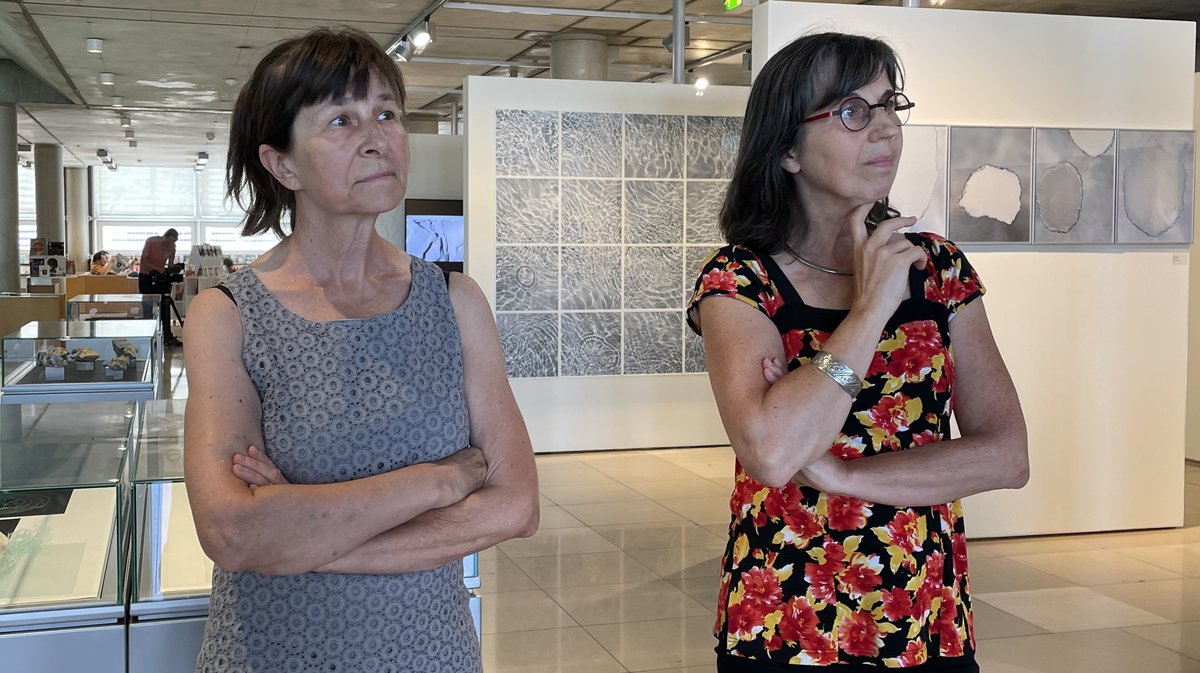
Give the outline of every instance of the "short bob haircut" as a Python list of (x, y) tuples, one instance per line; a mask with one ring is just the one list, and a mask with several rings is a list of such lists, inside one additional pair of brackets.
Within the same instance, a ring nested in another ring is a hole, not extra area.
[(350, 28), (318, 29), (278, 45), (260, 61), (238, 97), (231, 120), (226, 173), (226, 194), (247, 211), (241, 235), (250, 236), (273, 230), (280, 238), (288, 234), (283, 225), (284, 215), (288, 217), (288, 230), (294, 228), (295, 197), (291, 191), (280, 185), (259, 160), (259, 148), (263, 143), (283, 152), (291, 150), (293, 122), (301, 108), (346, 95), (358, 100), (367, 97), (373, 76), (392, 89), (402, 110), (406, 101), (404, 82), (398, 66), (372, 38), (362, 31)]
[[(800, 202), (791, 176), (780, 165), (787, 152), (803, 142), (805, 130), (802, 120), (836, 103), (884, 74), (895, 92), (903, 90), (903, 71), (895, 51), (879, 39), (839, 33), (818, 33), (799, 37), (772, 56), (756, 77), (749, 96), (737, 160), (719, 218), (720, 230), (728, 243), (744, 245), (757, 252), (769, 254), (781, 251), (795, 233), (802, 237), (807, 227), (804, 204)], [(887, 206), (886, 199), (875, 206), (866, 220), (872, 225), (899, 214)]]

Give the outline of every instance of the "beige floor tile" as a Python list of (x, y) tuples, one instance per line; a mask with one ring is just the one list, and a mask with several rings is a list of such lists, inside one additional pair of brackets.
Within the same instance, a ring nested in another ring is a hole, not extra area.
[(484, 673), (622, 673), (625, 669), (589, 634), (582, 627), (567, 628), (524, 632), (517, 635), (491, 634), (483, 636), (481, 644)]
[(988, 548), (977, 545), (974, 541), (968, 540), (968, 552), (969, 562), (973, 562), (976, 558), (984, 558), (1001, 556), (1000, 554)]
[(619, 550), (618, 546), (608, 540), (592, 529), (585, 527), (544, 529), (529, 538), (508, 540), (498, 545), (508, 558), (518, 558), (602, 552)]
[(670, 499), (659, 499), (657, 502), (693, 522), (699, 524), (713, 524), (728, 523), (731, 516), (728, 496)]
[(609, 484), (598, 484), (548, 487), (541, 485), (541, 494), (558, 505), (575, 504), (585, 504), (630, 501), (643, 501), (648, 500), (645, 496), (627, 486), (616, 483)]
[(630, 465), (616, 464), (618, 463), (591, 465), (597, 470), (621, 483), (626, 484), (645, 481), (660, 481), (690, 479), (699, 477), (696, 473), (668, 462), (655, 459), (662, 465), (654, 465), (643, 463)]
[(683, 548), (669, 548), (667, 549), (638, 549), (628, 550), (630, 555), (649, 567), (664, 579), (676, 579), (706, 577), (717, 577), (720, 573), (720, 560), (723, 549)]
[(1177, 573), (1107, 550), (1094, 549), (1090, 551), (1024, 555), (1011, 557), (1015, 561), (1085, 586), (1178, 578)]
[(539, 588), (510, 558), (498, 558), (491, 560), (479, 560), (479, 571), (480, 587), (477, 591), (481, 594), (491, 594), (504, 592), (528, 590)]
[(505, 556), (501, 550), (498, 547), (494, 546), (487, 549), (481, 550), (478, 557), (480, 561), (487, 560), (493, 560)]
[(979, 641), (977, 660), (983, 673), (1127, 673), (1131, 671), (1150, 673), (1197, 673), (1200, 669), (1200, 662), (1183, 656), (1119, 630), (1099, 630), (1073, 633), (1054, 634)]
[(1007, 638), (1017, 636), (1044, 634), (1049, 632), (1044, 629), (1001, 610), (976, 597), (972, 597), (972, 608), (974, 615), (975, 634), (977, 639)]
[(603, 484), (615, 484), (617, 481), (585, 464), (581, 463), (577, 466), (546, 470), (539, 469), (538, 478), (540, 489)]
[(1190, 578), (1090, 587), (1095, 590), (1113, 598), (1156, 614), (1174, 622), (1200, 621), (1200, 579)]
[(1166, 623), (1168, 620), (1158, 615), (1115, 599), (1086, 587), (1064, 588), (976, 594), (978, 598), (999, 609), (1042, 628), (1055, 633)]
[(667, 581), (701, 604), (715, 610), (719, 594), (719, 576), (698, 577), (668, 580)]
[(1200, 661), (1200, 622), (1191, 622), (1126, 628), (1125, 631), (1156, 644)]
[[(697, 447), (674, 449), (651, 450), (647, 453), (671, 462), (684, 462), (700, 460), (716, 461), (724, 459), (732, 462), (734, 454), (729, 446), (718, 446), (716, 447)], [(1200, 467), (1196, 470), (1200, 474)]]
[(664, 499), (706, 497), (724, 497), (727, 501), (730, 495), (729, 491), (707, 479), (694, 478), (681, 480), (642, 482), (634, 482), (629, 485), (630, 488), (647, 497), (654, 499)]
[(702, 459), (679, 460), (673, 461), (676, 465), (701, 477), (708, 478), (717, 478), (730, 477), (734, 474), (735, 464), (733, 455), (730, 451), (727, 456), (719, 459)]
[(735, 483), (735, 479), (732, 475), (727, 477), (721, 477), (709, 478), (710, 481), (723, 488), (727, 493), (731, 493)]
[(716, 642), (711, 633), (712, 617), (696, 617), (676, 620), (660, 620), (584, 627), (602, 646), (630, 671), (642, 671), (674, 667), (707, 666), (715, 661), (714, 647)]
[(1164, 545), (1148, 547), (1122, 548), (1116, 551), (1122, 554), (1165, 569), (1185, 577), (1200, 577), (1200, 543), (1194, 543), (1183, 545)]
[(543, 590), (535, 590), (508, 592), (486, 596), (481, 602), (482, 612), (482, 630), (483, 634), (552, 629), (577, 626), (576, 622), (553, 600)]
[(972, 592), (976, 594), (1065, 587), (1074, 586), (1072, 582), (1051, 574), (1036, 569), (1008, 558), (998, 556), (979, 558), (969, 556), (969, 575)]
[(551, 588), (613, 584), (625, 584), (658, 579), (658, 574), (623, 551), (583, 554), (522, 558), (513, 561), (537, 586), (544, 589)]
[(539, 470), (547, 468), (551, 469), (562, 466), (577, 467), (583, 463), (580, 460), (581, 453), (545, 453), (534, 456)]
[(729, 535), (729, 522), (718, 524), (703, 524), (702, 527), (723, 539), (728, 539)]
[(545, 496), (539, 493), (539, 507), (543, 507), (556, 506), (556, 503), (551, 500)]
[(540, 509), (540, 517), (539, 530), (545, 530), (559, 528), (569, 528), (584, 527), (584, 523), (559, 506), (542, 506)]
[(562, 508), (589, 526), (679, 521), (685, 520), (680, 515), (658, 504), (647, 500), (642, 502), (604, 503), (597, 504), (567, 505)]
[(700, 604), (666, 581), (657, 580), (630, 584), (572, 587), (545, 590), (547, 594), (580, 625), (610, 624), (623, 622), (696, 617), (713, 614), (713, 609)]
[(1111, 549), (1177, 544), (1200, 543), (1200, 527), (1192, 528), (1185, 527), (1170, 529), (1139, 531), (1129, 531), (1075, 536), (1098, 548)]
[(724, 549), (727, 540), (724, 535), (717, 535), (705, 527), (688, 522), (673, 522), (667, 523), (634, 524), (592, 527), (596, 532), (622, 549), (637, 549), (687, 547), (696, 547), (719, 551)]
[(1014, 556), (1019, 555), (1087, 551), (1098, 548), (1085, 541), (1073, 536), (1047, 536), (1038, 537), (969, 540), (969, 547), (970, 551), (981, 550), (988, 550), (1002, 556)]
[(706, 666), (697, 666), (684, 668), (664, 669), (660, 669), (653, 671), (647, 671), (643, 673), (715, 673), (716, 671), (715, 660), (714, 663)]

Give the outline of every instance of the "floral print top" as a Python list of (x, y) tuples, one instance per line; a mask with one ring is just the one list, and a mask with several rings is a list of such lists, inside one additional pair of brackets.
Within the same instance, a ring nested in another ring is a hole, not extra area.
[[(824, 666), (849, 664), (927, 668), (974, 652), (962, 507), (958, 501), (937, 506), (897, 507), (829, 494), (795, 483), (772, 489), (753, 480), (738, 462), (731, 500), (730, 540), (724, 554), (715, 633), (720, 653), (782, 665)], [(906, 234), (910, 241), (924, 248), (930, 258), (925, 270), (910, 269), (911, 298), (903, 301), (885, 327), (860, 393), (829, 451), (846, 461), (948, 439), (953, 399), (954, 370), (948, 323), (955, 312), (985, 292), (968, 261), (952, 242), (933, 234)], [(777, 326), (791, 371), (809, 362), (848, 312), (806, 306), (773, 259), (735, 244), (716, 250), (703, 267), (689, 306), (688, 322), (697, 333), (697, 305), (710, 296), (733, 297), (761, 310)]]

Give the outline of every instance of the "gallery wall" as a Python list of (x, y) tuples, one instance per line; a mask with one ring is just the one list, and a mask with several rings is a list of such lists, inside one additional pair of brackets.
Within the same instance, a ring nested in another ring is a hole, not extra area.
[[(1196, 244), (1192, 244), (1190, 260), (1190, 287), (1189, 296), (1190, 300), (1189, 319), (1187, 394), (1186, 452), (1187, 459), (1200, 462), (1200, 255)], [(1200, 72), (1196, 77), (1194, 128), (1200, 129)], [(1200, 198), (1196, 203), (1195, 213), (1196, 221), (1200, 223)], [(1200, 173), (1196, 180), (1196, 193), (1200, 195)], [(1197, 53), (1197, 67), (1200, 67), (1200, 53)]]
[[(409, 171), (406, 198), (417, 199), (463, 199), (464, 191), (464, 138), (460, 135), (409, 133)], [(404, 207), (403, 202), (398, 208), (380, 215), (375, 227), (385, 239), (402, 248), (405, 243), (405, 228)]]
[[(989, 289), (986, 302), (994, 334), (1019, 390), (1029, 429), (1032, 478), (1024, 490), (988, 493), (967, 498), (968, 528), (975, 537), (1172, 526), (1182, 524), (1184, 435), (1187, 353), (1188, 266), (1186, 245), (1141, 247), (1108, 245), (1071, 249), (1026, 244), (964, 246)], [(1196, 27), (1191, 23), (771, 1), (755, 11), (753, 55), (757, 69), (783, 45), (804, 32), (838, 30), (885, 37), (899, 51), (907, 71), (906, 91), (916, 103), (911, 123), (981, 126), (1192, 131), (1195, 81), (1192, 63)]]

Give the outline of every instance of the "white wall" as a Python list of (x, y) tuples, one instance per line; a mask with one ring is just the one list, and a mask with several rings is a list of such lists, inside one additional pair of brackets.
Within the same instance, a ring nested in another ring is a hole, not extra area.
[[(1191, 460), (1200, 461), (1200, 256), (1194, 243), (1192, 250), (1190, 278), (1189, 341), (1187, 416), (1186, 445), (1186, 457)], [(1200, 73), (1196, 73), (1196, 80), (1194, 128), (1200, 129)], [(1200, 172), (1197, 172), (1196, 179), (1195, 222), (1200, 223)], [(1200, 53), (1197, 53), (1197, 64), (1200, 68)]]
[[(413, 133), (409, 135), (409, 172), (406, 198), (425, 199), (464, 199), (464, 136)], [(398, 208), (380, 215), (375, 225), (381, 236), (403, 249), (405, 241), (404, 207), (402, 203)]]
[[(512, 379), (511, 383), (527, 423), (536, 452), (600, 449), (712, 445), (727, 443), (705, 374), (673, 374)], [(743, 115), (747, 91), (744, 87), (711, 87), (700, 97), (690, 85), (470, 77), (465, 85), (465, 107), (467, 111), (467, 271), (480, 285), (495, 306), (495, 109), (510, 108), (617, 113)]]
[[(1094, 248), (1074, 251), (966, 246), (989, 291), (986, 302), (994, 332), (1020, 392), (1029, 428), (1032, 475), (1026, 489), (982, 494), (966, 500), (969, 530), (975, 537), (1176, 526), (1183, 522), (1183, 468), (1187, 349), (1188, 273), (1185, 248)], [(754, 18), (755, 67), (797, 35), (818, 30), (839, 30), (885, 37), (899, 51), (908, 75), (906, 90), (917, 104), (912, 117), (914, 123), (1182, 130), (1193, 128), (1195, 76), (1192, 67), (1196, 26), (1192, 23), (775, 1), (759, 7)]]

